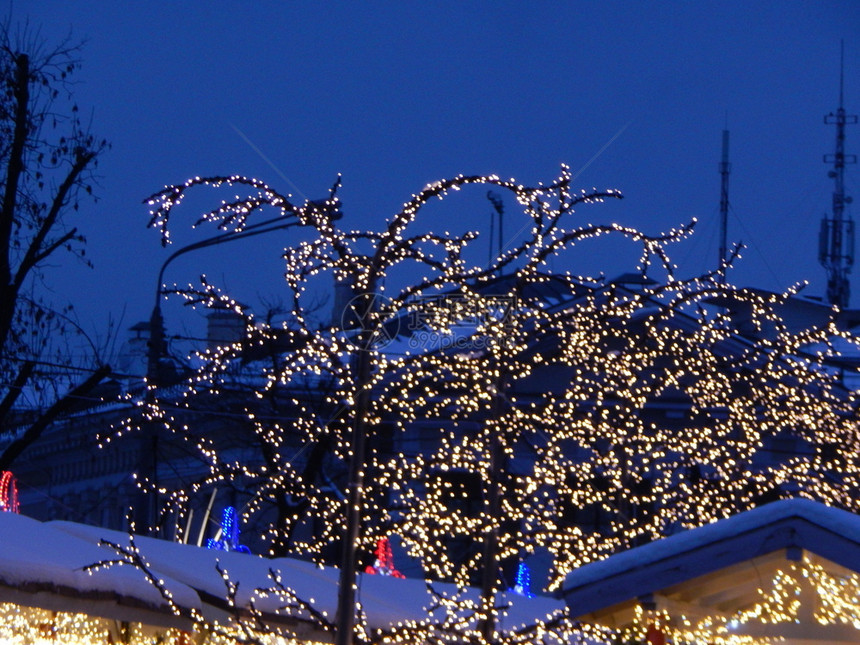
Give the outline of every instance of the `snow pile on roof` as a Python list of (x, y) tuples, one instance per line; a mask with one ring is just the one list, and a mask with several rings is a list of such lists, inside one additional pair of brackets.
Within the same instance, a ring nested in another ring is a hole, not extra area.
[(860, 516), (810, 500), (799, 498), (774, 502), (704, 526), (679, 533), (608, 557), (579, 568), (568, 574), (558, 595), (565, 598), (575, 615), (582, 615), (634, 598), (640, 597), (717, 570), (783, 549), (797, 551), (806, 550), (851, 570), (860, 572)]
[[(85, 568), (104, 559), (110, 554), (89, 540), (77, 538), (53, 526), (13, 513), (0, 513), (0, 600), (20, 601), (20, 593), (61, 596), (67, 600), (70, 611), (77, 610), (82, 603), (103, 603), (102, 615), (117, 617), (112, 607), (122, 605), (170, 616), (169, 606), (157, 590), (139, 572), (129, 567), (116, 567), (88, 573)], [(162, 579), (178, 604), (191, 608), (201, 608), (201, 602), (195, 590), (165, 574)], [(56, 596), (49, 608), (57, 608)]]
[[(0, 600), (122, 619), (143, 621), (139, 614), (129, 613), (131, 607), (153, 612), (145, 617), (150, 624), (174, 624), (168, 605), (140, 571), (130, 566), (114, 567), (87, 573), (84, 567), (116, 557), (116, 551), (99, 543), (104, 539), (124, 548), (130, 545), (129, 535), (120, 532), (69, 522), (41, 522), (19, 515), (0, 512)], [(151, 572), (164, 583), (179, 607), (198, 610), (209, 619), (224, 618), (226, 610), (226, 585), (216, 568), (217, 563), (238, 586), (236, 601), (239, 606), (246, 606), (253, 596), (257, 609), (273, 616), (284, 602), (276, 596), (260, 597), (254, 590), (272, 588), (274, 574), (302, 600), (311, 602), (315, 608), (333, 618), (335, 613), (339, 570), (332, 568), (319, 568), (309, 562), (288, 558), (267, 559), (259, 556), (214, 550), (135, 535), (134, 542)], [(358, 594), (371, 627), (386, 627), (399, 622), (428, 618), (424, 609), (432, 600), (424, 581), (362, 574)], [(511, 604), (499, 627), (510, 628), (531, 624), (564, 607), (561, 601), (547, 597), (527, 598), (510, 593), (504, 600)], [(439, 584), (438, 591), (453, 595), (457, 591), (453, 585)], [(478, 590), (467, 590), (468, 598), (478, 600)], [(83, 598), (100, 601), (98, 605), (80, 603)]]
[[(335, 613), (339, 570), (331, 567), (320, 568), (309, 562), (290, 558), (269, 559), (237, 552), (218, 551), (145, 537), (135, 537), (135, 543), (155, 571), (163, 573), (204, 594), (218, 598), (225, 598), (225, 583), (216, 569), (216, 561), (227, 573), (231, 581), (238, 582), (237, 604), (246, 605), (253, 596), (256, 606), (264, 612), (274, 613), (282, 604), (278, 597), (263, 598), (255, 597), (254, 591), (271, 587), (273, 583), (270, 572), (279, 576), (283, 584), (293, 590), (302, 600), (312, 601), (315, 608), (333, 617)], [(361, 574), (358, 595), (371, 627), (383, 627), (407, 620), (418, 620), (428, 617), (423, 608), (431, 602), (424, 580), (404, 579), (368, 574)], [(510, 593), (505, 600), (512, 603), (503, 625), (513, 627), (531, 623), (565, 606), (560, 601), (545, 597), (529, 599)], [(103, 539), (125, 546), (129, 543), (128, 535), (107, 529), (68, 522), (49, 522), (50, 526), (96, 544)], [(453, 595), (456, 591), (455, 585), (437, 584), (437, 590)], [(476, 601), (479, 593), (475, 590), (468, 596)]]

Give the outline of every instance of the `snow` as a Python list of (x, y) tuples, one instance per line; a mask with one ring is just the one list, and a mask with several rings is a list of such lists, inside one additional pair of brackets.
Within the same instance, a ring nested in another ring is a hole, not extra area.
[[(104, 539), (127, 547), (130, 537), (125, 533), (69, 522), (41, 522), (19, 515), (0, 512), (0, 599), (13, 597), (17, 601), (31, 593), (34, 606), (39, 606), (38, 592), (52, 594), (55, 609), (59, 598), (72, 607), (76, 600), (99, 600), (101, 611), (112, 602), (114, 618), (118, 612), (132, 612), (132, 607), (146, 607), (162, 616), (169, 616), (168, 606), (140, 571), (128, 566), (99, 570), (90, 576), (83, 568), (114, 556), (113, 549), (98, 543)], [(275, 614), (282, 603), (278, 596), (257, 597), (256, 590), (271, 587), (270, 570), (280, 576), (284, 585), (330, 617), (335, 614), (339, 570), (319, 567), (307, 562), (290, 558), (267, 559), (256, 555), (219, 551), (139, 536), (134, 540), (151, 571), (163, 581), (180, 607), (197, 609), (210, 618), (224, 617), (225, 583), (216, 569), (216, 563), (226, 570), (231, 581), (238, 584), (237, 605), (246, 605), (252, 599), (265, 614)], [(707, 546), (740, 538), (754, 531), (785, 520), (801, 520), (839, 536), (857, 541), (860, 534), (860, 516), (802, 498), (772, 503), (691, 531), (680, 533), (585, 566), (567, 575), (562, 595), (574, 589), (587, 590), (588, 586), (619, 574), (668, 561)], [(425, 609), (433, 600), (423, 580), (361, 574), (357, 596), (365, 610), (371, 627), (383, 627), (410, 620), (421, 620), (427, 617)], [(504, 630), (526, 625), (564, 608), (564, 601), (541, 596), (530, 599), (509, 592), (500, 600), (511, 603), (499, 622)], [(434, 584), (435, 590), (453, 596), (457, 591), (453, 585)], [(478, 589), (466, 589), (462, 598), (477, 601)]]
[[(127, 547), (130, 541), (127, 534), (97, 527), (62, 521), (42, 523), (20, 515), (0, 512), (0, 585), (25, 590), (35, 583), (55, 592), (89, 594), (93, 592), (106, 592), (128, 600), (136, 600), (167, 614), (168, 608), (155, 588), (146, 581), (142, 573), (129, 566), (107, 568), (90, 575), (83, 571), (84, 567), (115, 556), (112, 548), (98, 545), (102, 539)], [(255, 589), (272, 587), (270, 570), (280, 575), (284, 585), (330, 617), (335, 615), (339, 571), (334, 568), (319, 568), (311, 563), (290, 558), (267, 559), (260, 556), (213, 550), (135, 535), (135, 543), (152, 572), (165, 582), (179, 606), (201, 610), (207, 618), (223, 616), (204, 601), (208, 595), (220, 599), (225, 597), (225, 583), (216, 569), (216, 563), (226, 570), (232, 582), (238, 582), (237, 605), (246, 605), (253, 596), (256, 606), (265, 613), (275, 613), (282, 603), (276, 596), (256, 597)], [(384, 627), (399, 622), (426, 618), (425, 608), (432, 599), (423, 580), (361, 574), (357, 596), (366, 611), (371, 627)], [(509, 593), (503, 600), (511, 604), (501, 622), (503, 629), (530, 624), (565, 606), (562, 601), (545, 597), (529, 599)], [(436, 590), (452, 595), (457, 591), (453, 585), (437, 584)], [(468, 599), (477, 600), (479, 591), (472, 589), (465, 592)]]
[(698, 548), (730, 539), (779, 521), (794, 518), (803, 519), (839, 535), (860, 536), (860, 517), (849, 512), (806, 499), (798, 498), (774, 502), (739, 514), (696, 529), (688, 530), (608, 557), (576, 569), (566, 576), (562, 589), (579, 588), (628, 571), (666, 560), (676, 556), (694, 551)]
[[(215, 550), (135, 535), (135, 543), (153, 571), (179, 580), (189, 587), (218, 598), (226, 597), (225, 583), (215, 567), (217, 563), (226, 571), (231, 581), (239, 583), (236, 599), (238, 605), (246, 605), (254, 594), (254, 589), (271, 587), (273, 583), (269, 575), (270, 568), (280, 574), (284, 585), (293, 589), (304, 599), (315, 598), (319, 609), (333, 611), (338, 577), (335, 569), (319, 569), (309, 562), (283, 558), (272, 560), (253, 555)], [(69, 522), (52, 522), (48, 523), (61, 531), (95, 544), (104, 539), (123, 546), (129, 546), (129, 536), (125, 533)], [(257, 607), (264, 611), (274, 611), (281, 604), (275, 597), (255, 600)]]
[[(159, 593), (140, 573), (129, 567), (115, 567), (88, 573), (83, 569), (104, 559), (110, 554), (92, 542), (74, 537), (51, 526), (15, 513), (0, 513), (0, 585), (16, 589), (52, 590), (59, 593), (77, 593), (84, 596), (98, 597), (108, 593), (119, 599), (132, 599), (159, 611), (167, 611), (168, 606)], [(169, 577), (162, 576), (165, 584), (179, 604), (189, 607), (200, 607), (199, 597), (187, 586)]]

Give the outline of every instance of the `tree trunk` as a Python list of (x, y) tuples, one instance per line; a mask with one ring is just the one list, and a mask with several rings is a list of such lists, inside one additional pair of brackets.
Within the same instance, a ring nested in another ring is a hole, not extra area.
[(17, 287), (13, 286), (14, 278), (12, 264), (12, 234), (17, 204), (20, 177), (24, 170), (24, 156), (28, 134), (29, 116), (29, 82), (30, 72), (28, 55), (20, 54), (16, 60), (14, 94), (16, 105), (13, 138), (6, 170), (5, 188), (0, 216), (0, 297), (2, 301), (0, 308), (0, 348), (5, 348), (11, 330), (17, 296)]

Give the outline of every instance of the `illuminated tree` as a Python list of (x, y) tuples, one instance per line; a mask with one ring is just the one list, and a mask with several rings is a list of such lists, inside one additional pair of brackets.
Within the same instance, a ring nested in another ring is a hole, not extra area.
[[(309, 403), (296, 397), (289, 401), (294, 411), (288, 425), (257, 418), (251, 405), (247, 410), (255, 431), (269, 448), (270, 458), (255, 465), (231, 460), (214, 449), (215, 441), (190, 434), (174, 399), (160, 402), (158, 392), (144, 406), (147, 419), (162, 421), (167, 429), (197, 448), (212, 464), (210, 484), (228, 478), (243, 478), (260, 484), (243, 510), (245, 518), (263, 510), (274, 499), (288, 495), (308, 501), (308, 513), (321, 529), (308, 540), (294, 540), (294, 548), (319, 557), (327, 545), (343, 543), (347, 573), (359, 569), (355, 553), (370, 554), (387, 522), (387, 500), (391, 496), (376, 476), (365, 480), (366, 471), (380, 472), (384, 465), (379, 445), (383, 433), (409, 431), (401, 420), (390, 418), (395, 408), (375, 394), (391, 376), (409, 369), (410, 356), (389, 352), (390, 328), (419, 303), (435, 301), (445, 290), (485, 280), (517, 264), (535, 265), (572, 240), (621, 229), (613, 226), (564, 230), (559, 223), (577, 204), (618, 196), (614, 191), (573, 194), (569, 174), (567, 168), (552, 185), (530, 188), (494, 177), (459, 177), (430, 185), (405, 204), (381, 232), (340, 230), (337, 183), (328, 200), (295, 206), (288, 197), (255, 180), (242, 177), (195, 178), (181, 185), (167, 187), (147, 200), (153, 207), (152, 225), (160, 229), (166, 242), (170, 215), (191, 188), (205, 184), (216, 188), (241, 187), (251, 196), (231, 198), (200, 218), (240, 232), (253, 212), (272, 207), (310, 233), (305, 240), (286, 250), (286, 282), (291, 294), (286, 320), (277, 328), (247, 316), (245, 340), (202, 353), (203, 365), (190, 382), (187, 400), (219, 393), (228, 381), (230, 366), (241, 362), (251, 349), (278, 341), (291, 348), (271, 364), (255, 362), (258, 398), (305, 389), (309, 382), (322, 385), (320, 399)], [(471, 184), (489, 185), (512, 192), (532, 221), (527, 239), (484, 268), (468, 262), (464, 251), (476, 234), (455, 235), (413, 232), (417, 214), (426, 203)], [(311, 287), (322, 275), (327, 286), (332, 278), (350, 297), (343, 324), (320, 328), (309, 320), (305, 310)], [(347, 486), (325, 485), (306, 477), (302, 455), (312, 455), (319, 446), (339, 464)], [(230, 308), (243, 315), (236, 303), (205, 282), (201, 288), (182, 292), (191, 303)], [(393, 289), (392, 277), (410, 265), (418, 268), (416, 282)], [(168, 508), (183, 509), (191, 491), (174, 491)], [(344, 506), (361, 510), (344, 523)], [(278, 541), (278, 526), (273, 526), (273, 540)], [(353, 533), (343, 537), (343, 524)]]
[[(453, 353), (428, 352), (402, 381), (392, 382), (388, 394), (405, 416), (436, 420), (445, 431), (437, 450), (413, 458), (405, 467), (393, 459), (387, 481), (402, 494), (394, 505), (397, 530), (433, 577), (476, 583), (474, 572), (494, 568), (492, 597), (503, 589), (501, 565), (543, 548), (552, 554), (551, 588), (576, 566), (682, 529), (695, 527), (774, 499), (802, 495), (856, 511), (858, 478), (856, 397), (844, 389), (826, 362), (837, 354), (827, 339), (847, 336), (831, 322), (823, 327), (790, 334), (774, 312), (785, 296), (769, 299), (719, 284), (712, 275), (690, 281), (668, 280), (665, 284), (635, 289), (618, 285), (590, 285), (562, 276), (524, 282), (521, 270), (517, 280), (492, 285), (491, 295), (472, 293), (482, 311), (492, 311), (490, 298), (516, 302), (516, 307), (483, 323), (469, 345)], [(716, 294), (753, 308), (756, 324), (775, 328), (775, 339), (754, 341), (740, 337), (726, 314), (714, 314)], [(452, 555), (451, 543), (472, 544), (479, 535), (490, 535), (495, 561), (483, 549)], [(422, 406), (418, 409), (403, 384), (421, 373)], [(770, 447), (782, 436), (796, 439), (792, 453), (778, 456)]]
[(23, 449), (37, 439), (46, 426), (88, 392), (110, 372), (94, 356), (91, 367), (66, 371), (71, 336), (79, 333), (67, 310), (41, 299), (38, 288), (46, 263), (65, 253), (84, 258), (84, 236), (69, 222), (83, 199), (92, 194), (93, 170), (107, 143), (94, 138), (80, 122), (77, 106), (71, 102), (70, 77), (78, 67), (77, 47), (65, 42), (51, 49), (24, 32), (16, 39), (7, 25), (0, 27), (0, 230), (0, 383), (0, 432), (22, 427), (25, 431), (0, 454), (0, 470), (7, 468)]
[[(564, 614), (549, 616), (522, 631), (499, 629), (515, 565), (537, 549), (552, 554), (552, 586), (574, 566), (682, 528), (697, 526), (775, 497), (802, 494), (853, 509), (857, 487), (855, 401), (827, 368), (829, 338), (843, 335), (832, 325), (791, 334), (775, 312), (789, 294), (768, 299), (721, 283), (727, 265), (697, 279), (677, 280), (666, 247), (688, 235), (690, 226), (655, 237), (616, 225), (576, 225), (573, 206), (619, 195), (613, 191), (573, 194), (567, 169), (547, 186), (527, 187), (492, 176), (462, 176), (430, 185), (410, 199), (380, 232), (341, 229), (337, 182), (326, 201), (297, 204), (260, 181), (239, 176), (192, 179), (151, 196), (152, 224), (166, 236), (171, 215), (190, 189), (200, 186), (247, 191), (248, 197), (232, 196), (200, 219), (240, 232), (255, 212), (272, 207), (286, 220), (295, 221), (301, 241), (285, 250), (288, 314), (281, 324), (257, 320), (210, 284), (180, 292), (191, 304), (232, 309), (245, 318), (245, 338), (200, 354), (201, 365), (181, 399), (155, 391), (142, 406), (146, 422), (158, 421), (211, 465), (206, 485), (241, 480), (249, 498), (241, 513), (247, 520), (286, 499), (301, 500), (310, 529), (277, 520), (268, 528), (273, 550), (307, 554), (322, 562), (333, 546), (341, 545), (341, 595), (338, 622), (320, 625), (335, 632), (338, 642), (533, 642), (537, 637), (564, 642), (578, 628)], [(441, 612), (382, 633), (367, 630), (352, 585), (378, 543), (392, 534), (398, 534), (430, 580), (454, 581), (458, 594), (441, 594), (431, 586), (428, 599)], [(524, 240), (483, 267), (469, 261), (466, 249), (476, 236), (415, 232), (417, 215), (427, 203), (473, 183), (507, 191), (516, 199), (528, 224)], [(289, 413), (279, 421), (249, 402), (245, 408), (248, 426), (268, 454), (250, 461), (189, 429), (183, 414), (197, 399), (221, 395), (237, 377), (252, 385), (255, 400), (280, 399)], [(581, 240), (605, 234), (621, 235), (641, 248), (640, 274), (653, 267), (663, 280), (636, 288), (550, 271), (550, 260), (573, 249)], [(349, 296), (337, 324), (318, 325), (308, 314), (308, 300), (333, 279)], [(741, 303), (751, 309), (754, 324), (774, 330), (770, 340), (742, 338), (717, 303)], [(803, 439), (804, 452), (776, 462), (761, 462), (768, 441), (784, 432)], [(169, 492), (166, 510), (182, 513), (199, 487)], [(280, 347), (264, 361), (253, 358), (265, 346)], [(420, 434), (422, 439), (434, 434), (420, 449), (404, 449)], [(311, 460), (328, 459), (332, 468), (309, 467)]]
[[(702, 310), (686, 317), (678, 313), (692, 305), (705, 306), (710, 290), (680, 290), (671, 284), (660, 292), (659, 306), (630, 313), (624, 332), (615, 338), (612, 350), (593, 357), (591, 363), (568, 344), (563, 361), (572, 366), (589, 365), (589, 371), (564, 398), (548, 402), (542, 414), (548, 422), (565, 423), (564, 431), (552, 434), (547, 444), (554, 458), (536, 469), (533, 487), (556, 486), (554, 501), (537, 496), (543, 517), (558, 517), (559, 510), (595, 507), (609, 518), (609, 530), (597, 536), (580, 531), (546, 534), (537, 540), (555, 554), (556, 582), (576, 565), (682, 529), (699, 526), (769, 501), (800, 495), (857, 512), (858, 459), (857, 396), (845, 390), (827, 361), (838, 354), (828, 340), (838, 336), (852, 340), (831, 321), (823, 327), (791, 334), (773, 311), (783, 297), (768, 299), (740, 290), (729, 295), (751, 307), (758, 324), (776, 327), (774, 339), (750, 341), (741, 338), (723, 316), (710, 317)], [(588, 450), (574, 459), (562, 454), (564, 441), (572, 441)], [(668, 418), (660, 404), (685, 405), (681, 418)], [(776, 440), (792, 438), (792, 447), (786, 455), (776, 451)], [(527, 520), (542, 516), (533, 508)]]

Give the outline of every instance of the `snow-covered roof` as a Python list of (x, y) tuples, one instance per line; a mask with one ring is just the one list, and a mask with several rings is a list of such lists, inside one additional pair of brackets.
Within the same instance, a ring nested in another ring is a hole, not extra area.
[[(22, 515), (0, 512), (0, 601), (72, 612), (78, 612), (163, 626), (186, 626), (172, 616), (167, 603), (160, 594), (139, 572), (129, 567), (117, 567), (89, 573), (83, 569), (102, 560), (110, 554), (91, 540), (77, 538), (58, 527), (42, 523)], [(201, 603), (198, 595), (188, 586), (165, 574), (163, 580), (176, 602), (185, 607), (200, 609)]]
[[(130, 542), (128, 534), (92, 526), (60, 521), (41, 523), (28, 517), (0, 512), (0, 601), (167, 626), (184, 626), (171, 615), (168, 605), (140, 571), (130, 566), (114, 567), (88, 574), (83, 568), (116, 556), (112, 548), (98, 545), (103, 539), (127, 548)], [(180, 607), (198, 609), (207, 619), (223, 619), (227, 614), (225, 582), (216, 569), (217, 562), (238, 585), (236, 601), (239, 606), (246, 606), (256, 589), (272, 587), (270, 572), (279, 575), (284, 585), (330, 617), (335, 615), (339, 571), (334, 568), (320, 568), (308, 562), (289, 558), (270, 559), (242, 553), (213, 550), (136, 535), (134, 542), (151, 572), (161, 579)], [(424, 580), (361, 574), (358, 595), (372, 627), (384, 627), (412, 619), (418, 620), (428, 617), (424, 609), (432, 600)], [(502, 629), (531, 624), (564, 607), (564, 602), (548, 597), (527, 598), (511, 593), (506, 599), (511, 605), (500, 625)], [(255, 597), (256, 607), (276, 620), (274, 614), (282, 603), (277, 597)], [(435, 585), (438, 591), (453, 594), (456, 590), (453, 585)]]
[(855, 572), (860, 572), (860, 516), (807, 499), (792, 499), (774, 502), (708, 525), (679, 533), (584, 566), (568, 574), (558, 595), (563, 598), (576, 616), (581, 616), (633, 599), (644, 597), (676, 584), (783, 549), (796, 552), (806, 550)]

